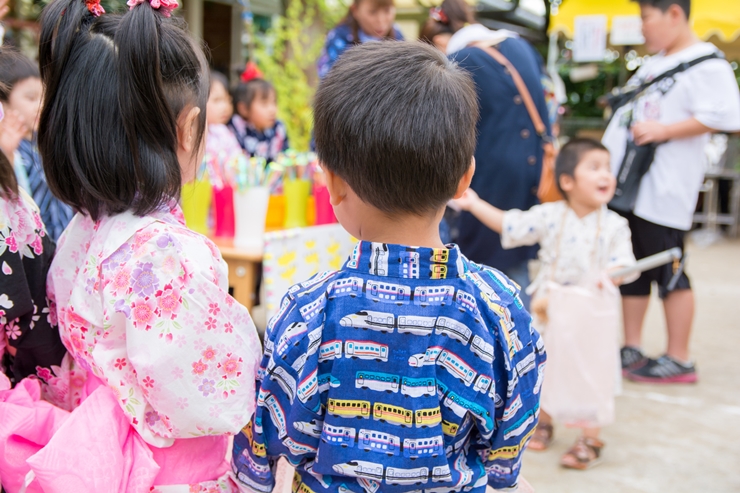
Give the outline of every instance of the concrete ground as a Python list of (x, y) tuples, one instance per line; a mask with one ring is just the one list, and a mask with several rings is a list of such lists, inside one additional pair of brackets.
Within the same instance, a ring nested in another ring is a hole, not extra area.
[[(740, 351), (740, 240), (726, 240), (705, 248), (689, 246), (690, 258), (687, 271), (692, 280), (697, 300), (697, 311), (692, 339), (692, 358), (697, 362), (699, 384), (660, 386), (625, 382), (623, 394), (617, 398), (617, 422), (602, 432), (606, 444), (603, 463), (585, 472), (564, 470), (558, 466), (559, 459), (578, 436), (575, 430), (556, 427), (553, 447), (545, 452), (527, 451), (522, 472), (539, 493), (632, 493), (740, 493), (740, 359), (736, 351)], [(665, 347), (665, 333), (662, 307), (656, 297), (651, 303), (644, 331), (644, 348), (650, 356), (661, 355)]]

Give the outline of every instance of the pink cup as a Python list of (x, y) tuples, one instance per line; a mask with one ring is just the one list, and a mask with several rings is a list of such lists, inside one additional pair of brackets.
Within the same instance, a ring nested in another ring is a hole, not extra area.
[(318, 186), (313, 189), (314, 194), (316, 214), (316, 218), (315, 225), (331, 224), (337, 222), (330, 200), (330, 196), (326, 186)]
[(235, 233), (234, 196), (234, 192), (231, 186), (226, 185), (222, 188), (213, 188), (214, 231), (214, 236), (219, 237), (233, 238)]

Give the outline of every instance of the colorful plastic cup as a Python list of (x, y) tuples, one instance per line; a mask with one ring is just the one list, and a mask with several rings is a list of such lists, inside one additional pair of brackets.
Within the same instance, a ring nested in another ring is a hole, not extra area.
[(208, 219), (212, 198), (212, 185), (206, 180), (195, 180), (182, 186), (181, 197), (182, 208), (187, 227), (196, 232), (205, 235), (209, 234)]
[(270, 194), (268, 188), (264, 187), (253, 187), (242, 191), (238, 191), (234, 193), (235, 216), (235, 227), (234, 246), (241, 248), (262, 248), (265, 229), (265, 224)]

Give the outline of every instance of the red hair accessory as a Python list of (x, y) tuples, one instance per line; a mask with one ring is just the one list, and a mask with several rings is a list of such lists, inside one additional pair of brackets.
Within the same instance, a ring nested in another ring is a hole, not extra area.
[(441, 23), (446, 25), (449, 24), (449, 19), (445, 12), (443, 11), (441, 7), (435, 7), (430, 10), (430, 17), (434, 20)]
[(255, 79), (260, 79), (264, 76), (255, 63), (249, 61), (246, 65), (245, 69), (240, 77), (241, 81), (245, 83)]
[(88, 10), (94, 17), (98, 17), (105, 13), (104, 9), (100, 3), (100, 0), (86, 0), (86, 6)]
[(151, 7), (156, 10), (160, 10), (165, 17), (170, 17), (172, 11), (176, 9), (179, 5), (177, 0), (128, 0), (127, 5), (132, 9), (136, 6), (145, 2), (150, 3)]

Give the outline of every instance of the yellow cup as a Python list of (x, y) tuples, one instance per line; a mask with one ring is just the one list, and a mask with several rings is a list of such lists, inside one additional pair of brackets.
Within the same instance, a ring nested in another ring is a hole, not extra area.
[(208, 226), (208, 220), (212, 198), (212, 186), (207, 180), (196, 180), (182, 185), (181, 198), (182, 208), (186, 223), (189, 229), (204, 235), (208, 235), (209, 231)]

